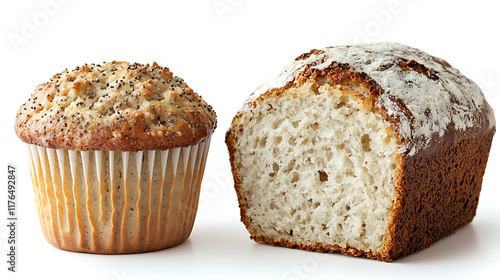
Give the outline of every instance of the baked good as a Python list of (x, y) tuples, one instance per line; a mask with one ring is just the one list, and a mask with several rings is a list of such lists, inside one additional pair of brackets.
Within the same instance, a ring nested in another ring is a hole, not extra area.
[(15, 131), (19, 138), (27, 144), (36, 204), (42, 230), (48, 242), (58, 248), (73, 251), (104, 254), (136, 253), (157, 250), (177, 245), (187, 239), (192, 229), (196, 213), (200, 188), (211, 136), (216, 126), (216, 115), (212, 108), (180, 78), (173, 75), (170, 70), (155, 63), (151, 65), (114, 61), (101, 64), (86, 64), (71, 71), (66, 70), (53, 76), (49, 81), (38, 86), (28, 101), (20, 107), (15, 120)]
[(282, 72), (254, 92), (234, 118), (225, 136), (242, 219), (253, 240), (269, 244), (323, 252), (334, 252), (386, 261), (391, 261), (423, 249), (473, 220), (475, 214), (484, 173), (495, 128), (495, 118), (479, 87), (445, 61), (414, 48), (395, 43), (373, 43), (357, 45), (330, 47), (305, 53), (286, 66)]

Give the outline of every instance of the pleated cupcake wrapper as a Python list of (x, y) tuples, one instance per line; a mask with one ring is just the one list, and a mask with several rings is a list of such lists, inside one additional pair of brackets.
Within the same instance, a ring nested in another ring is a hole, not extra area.
[(48, 242), (58, 248), (73, 251), (108, 254), (136, 253), (162, 249), (180, 244), (190, 235), (194, 222), (198, 203), (200, 188), (210, 143), (210, 138), (194, 146), (160, 151), (121, 152), (105, 151), (77, 151), (46, 148), (34, 145), (27, 145), (37, 210), (43, 232)]

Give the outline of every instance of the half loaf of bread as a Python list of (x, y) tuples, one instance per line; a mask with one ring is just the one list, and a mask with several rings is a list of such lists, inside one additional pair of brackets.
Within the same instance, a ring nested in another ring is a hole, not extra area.
[(311, 51), (298, 57), (279, 74), (254, 92), (234, 118), (226, 138), (242, 219), (253, 240), (270, 244), (323, 252), (334, 252), (386, 261), (391, 261), (427, 247), (472, 221), (476, 211), (483, 177), (495, 128), (495, 118), (479, 87), (446, 62), (414, 48), (394, 43), (374, 43), (358, 45), (331, 47)]

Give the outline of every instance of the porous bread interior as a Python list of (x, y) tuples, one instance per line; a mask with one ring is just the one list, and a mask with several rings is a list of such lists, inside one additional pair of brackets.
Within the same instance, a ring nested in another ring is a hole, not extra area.
[(337, 245), (343, 248), (349, 247), (372, 253), (383, 253), (387, 239), (395, 195), (399, 140), (392, 129), (383, 124), (382, 118), (371, 105), (352, 94), (346, 87), (324, 84), (314, 91), (307, 85), (297, 88), (290, 88), (279, 94), (272, 94), (256, 101), (255, 108), (243, 115), (241, 120), (245, 129), (235, 129), (235, 166), (240, 184), (240, 202), (248, 221), (247, 227), (251, 235), (277, 242), (282, 241), (307, 245)]

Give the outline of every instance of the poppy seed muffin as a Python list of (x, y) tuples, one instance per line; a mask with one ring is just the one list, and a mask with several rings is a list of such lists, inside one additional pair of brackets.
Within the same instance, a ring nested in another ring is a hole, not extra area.
[(279, 74), (254, 92), (234, 118), (226, 137), (242, 219), (253, 240), (274, 245), (324, 252), (334, 252), (386, 261), (392, 261), (427, 247), (472, 221), (476, 212), (483, 176), (496, 127), (494, 114), (478, 86), (445, 61), (414, 48), (395, 43), (373, 43), (313, 50), (298, 57)]
[(102, 65), (85, 65), (70, 72), (66, 70), (53, 76), (49, 82), (39, 85), (32, 96), (20, 109), (16, 118), (16, 133), (24, 142), (48, 148), (78, 150), (82, 151), (97, 150), (134, 151), (143, 150), (163, 150), (171, 148), (191, 146), (211, 135), (216, 126), (216, 118), (211, 106), (206, 104), (181, 78), (175, 77), (169, 69), (160, 67), (155, 62), (152, 66), (122, 62), (109, 62)]
[(212, 108), (180, 78), (173, 75), (170, 70), (155, 63), (152, 65), (114, 61), (101, 64), (86, 64), (71, 71), (66, 70), (53, 76), (49, 82), (39, 85), (28, 101), (19, 108), (15, 122), (15, 131), (19, 138), (28, 145), (28, 151), (38, 213), (43, 232), (49, 243), (61, 249), (83, 252), (109, 254), (136, 253), (162, 249), (180, 244), (189, 236), (194, 222), (201, 183), (211, 136), (216, 126), (216, 115)]

